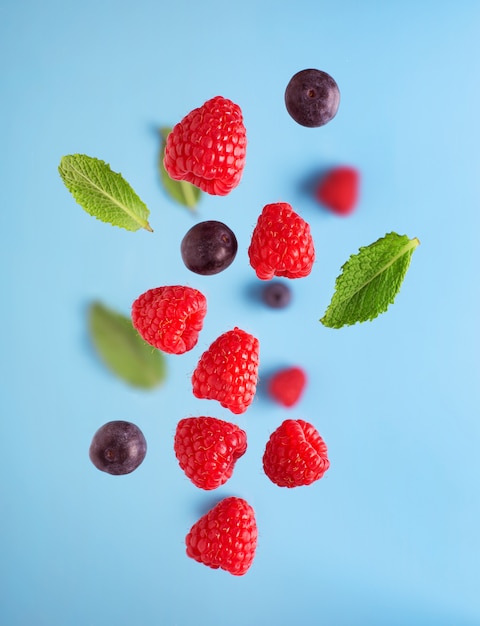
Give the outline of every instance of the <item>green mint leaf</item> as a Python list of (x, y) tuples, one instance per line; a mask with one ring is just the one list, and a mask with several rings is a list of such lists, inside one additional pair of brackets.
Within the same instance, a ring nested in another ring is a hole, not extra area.
[(131, 187), (119, 173), (113, 172), (108, 164), (101, 160), (81, 154), (74, 154), (62, 157), (59, 167), (59, 172), (65, 184), (76, 200), (86, 212), (100, 220), (131, 231), (136, 231), (141, 227), (153, 232), (148, 222), (149, 210)]
[(325, 326), (332, 328), (338, 328), (373, 319), (387, 310), (388, 306), (394, 302), (395, 297), (399, 291), (410, 263), (412, 253), (420, 243), (417, 238), (410, 239), (405, 235), (401, 236), (393, 232), (367, 246), (360, 248), (358, 254), (352, 255), (348, 261), (342, 266), (342, 272), (335, 282), (335, 292), (321, 322)]
[(126, 382), (135, 387), (150, 389), (155, 387), (162, 383), (166, 376), (166, 364), (164, 354), (144, 341), (133, 326), (129, 318), (110, 309), (99, 302), (93, 302), (89, 310), (89, 330), (92, 341), (99, 355), (107, 367), (115, 374)]
[(186, 181), (177, 181), (170, 178), (164, 166), (163, 160), (167, 136), (171, 131), (171, 127), (164, 127), (160, 129), (161, 145), (158, 162), (161, 183), (166, 192), (173, 200), (192, 211), (195, 211), (197, 205), (201, 197), (202, 192), (199, 188)]

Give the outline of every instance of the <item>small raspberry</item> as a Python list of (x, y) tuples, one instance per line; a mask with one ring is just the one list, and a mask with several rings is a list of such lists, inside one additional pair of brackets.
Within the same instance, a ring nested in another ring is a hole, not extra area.
[(233, 497), (227, 497), (219, 502), (206, 514), (194, 524), (186, 537), (186, 552), (189, 557), (213, 569), (220, 568), (236, 576), (244, 575), (251, 566), (255, 555), (258, 532), (253, 508), (243, 498)]
[(359, 171), (355, 168), (350, 166), (342, 166), (331, 169), (320, 182), (316, 190), (316, 196), (319, 201), (338, 215), (345, 216), (351, 214), (358, 202), (360, 177)]
[(176, 124), (167, 138), (164, 159), (164, 166), (170, 177), (175, 180), (186, 180), (209, 194), (222, 196), (228, 194), (239, 184), (244, 167), (246, 154), (246, 132), (240, 107), (227, 98), (216, 96), (192, 111)]
[(197, 343), (199, 333), (203, 326), (203, 321), (206, 314), (207, 304), (205, 296), (198, 290), (185, 286), (165, 286), (151, 289), (144, 293), (135, 300), (132, 306), (132, 321), (134, 326), (145, 341), (162, 351), (173, 354), (182, 354), (192, 349)]
[(327, 447), (314, 426), (302, 420), (287, 419), (272, 434), (266, 446), (263, 458), (263, 466), (266, 474), (277, 486), (290, 488), (310, 484), (321, 478), (328, 469), (330, 464), (327, 455)]
[(263, 280), (271, 280), (274, 276), (290, 278), (301, 278), (310, 274), (315, 258), (314, 245), (309, 226), (287, 203), (273, 203), (265, 206), (258, 220), (253, 232), (248, 252), (250, 263), (259, 278)]
[(278, 371), (270, 378), (268, 386), (268, 392), (273, 399), (286, 407), (292, 407), (298, 402), (304, 390), (307, 380), (305, 371), (299, 367), (290, 367)]
[(247, 450), (247, 440), (246, 433), (236, 425), (216, 418), (203, 416), (182, 419), (177, 426), (174, 441), (174, 451), (180, 466), (191, 481), (198, 487), (205, 490), (215, 489), (222, 485), (231, 477), (236, 462)]
[(255, 337), (236, 327), (218, 337), (202, 355), (192, 376), (193, 394), (198, 398), (213, 399), (218, 401), (224, 407), (229, 409), (234, 414), (244, 413), (253, 400), (256, 390), (259, 360), (259, 342)]

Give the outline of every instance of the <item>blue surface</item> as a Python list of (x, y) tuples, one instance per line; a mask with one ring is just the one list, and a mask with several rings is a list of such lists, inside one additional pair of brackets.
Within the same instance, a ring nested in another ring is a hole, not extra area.
[[(0, 598), (0, 623), (5, 626), (202, 625), (278, 624), (462, 626), (480, 624), (479, 384), (479, 330), (478, 244), (479, 214), (480, 6), (478, 2), (320, 2), (202, 2), (65, 2), (6, 1), (0, 5), (0, 176), (2, 295)], [(186, 283), (204, 290), (210, 306), (198, 347), (184, 356), (168, 358), (168, 381), (150, 394), (131, 390), (102, 367), (87, 338), (86, 309), (94, 298), (127, 314), (135, 297), (152, 286)], [(204, 197), (196, 217), (167, 199), (157, 174), (158, 126), (173, 124), (194, 107), (220, 93), (242, 106), (249, 139), (246, 169), (240, 186), (226, 198)], [(213, 402), (194, 399), (188, 379), (200, 354), (217, 335), (237, 324), (260, 338), (262, 381), (279, 365), (300, 364), (309, 372), (310, 384), (299, 406), (290, 410), (274, 407), (261, 388), (249, 412), (236, 418)], [(396, 303), (376, 321), (340, 330), (327, 330), (318, 321), (327, 306), (339, 268), (349, 255), (392, 230), (421, 239)], [(249, 236), (264, 203), (287, 200), (312, 226), (318, 258), (311, 276), (292, 283), (295, 301), (287, 311), (269, 311), (251, 296), (258, 284), (246, 258)], [(89, 217), (74, 201), (56, 173), (61, 156), (75, 151), (102, 158), (123, 174), (150, 208), (153, 233), (120, 231)], [(184, 537), (195, 520), (222, 496), (244, 496), (256, 509), (260, 535), (255, 564), (242, 579), (204, 567), (185, 556)], [(248, 431), (249, 448), (229, 482), (215, 493), (200, 492), (183, 476), (173, 455), (172, 438), (179, 418), (202, 413), (233, 420)], [(274, 487), (262, 473), (261, 458), (268, 436), (287, 416), (313, 421), (328, 444), (332, 467), (322, 480), (307, 488), (287, 490)], [(291, 121), (283, 105), (283, 91), (292, 74), (307, 67), (321, 68), (336, 78), (343, 96), (337, 117), (323, 129), (305, 129)], [(237, 234), (240, 249), (234, 264), (221, 275), (203, 278), (189, 273), (180, 260), (179, 243), (187, 229), (200, 218), (224, 220)], [(144, 464), (130, 476), (114, 478), (97, 471), (87, 457), (94, 430), (110, 419), (128, 419), (140, 425), (150, 446)], [(362, 196), (357, 212), (345, 220), (326, 213), (306, 192), (305, 183), (315, 173), (340, 162), (356, 165), (362, 171)]]

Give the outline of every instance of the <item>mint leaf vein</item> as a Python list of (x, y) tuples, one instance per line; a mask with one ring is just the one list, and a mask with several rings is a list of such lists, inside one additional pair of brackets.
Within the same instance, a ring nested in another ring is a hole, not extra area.
[(148, 222), (149, 210), (125, 179), (119, 173), (113, 172), (108, 164), (101, 160), (85, 155), (75, 154), (62, 157), (59, 167), (59, 171), (64, 183), (76, 200), (86, 212), (100, 220), (131, 231), (135, 231), (142, 227), (151, 232), (153, 232)]
[(410, 239), (405, 235), (401, 236), (392, 232), (368, 246), (360, 248), (359, 253), (351, 256), (349, 260), (342, 266), (342, 273), (337, 279), (335, 285), (335, 292), (325, 314), (320, 320), (323, 325), (333, 328), (337, 328), (373, 319), (387, 310), (388, 306), (393, 303), (396, 296), (399, 291), (409, 265), (413, 252), (420, 243), (417, 238)]

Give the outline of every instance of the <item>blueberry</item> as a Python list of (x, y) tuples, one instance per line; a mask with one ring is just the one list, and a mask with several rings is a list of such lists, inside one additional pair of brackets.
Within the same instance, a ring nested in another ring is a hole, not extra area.
[(290, 116), (299, 124), (308, 127), (317, 127), (325, 125), (336, 115), (340, 100), (340, 93), (336, 81), (327, 73), (316, 69), (305, 69), (295, 74), (288, 83), (285, 92), (285, 105)]
[(144, 460), (146, 453), (146, 441), (142, 432), (135, 424), (124, 421), (111, 421), (99, 428), (93, 437), (89, 451), (90, 461), (100, 470), (113, 475), (123, 475), (133, 472)]
[(222, 222), (210, 220), (196, 224), (186, 233), (181, 243), (181, 255), (184, 263), (191, 271), (201, 275), (213, 275), (225, 270), (233, 261), (237, 253), (238, 245), (236, 237), (232, 230)]
[(289, 305), (292, 296), (290, 287), (286, 284), (277, 280), (266, 285), (263, 289), (262, 294), (262, 298), (265, 303), (268, 306), (272, 308), (284, 308)]

